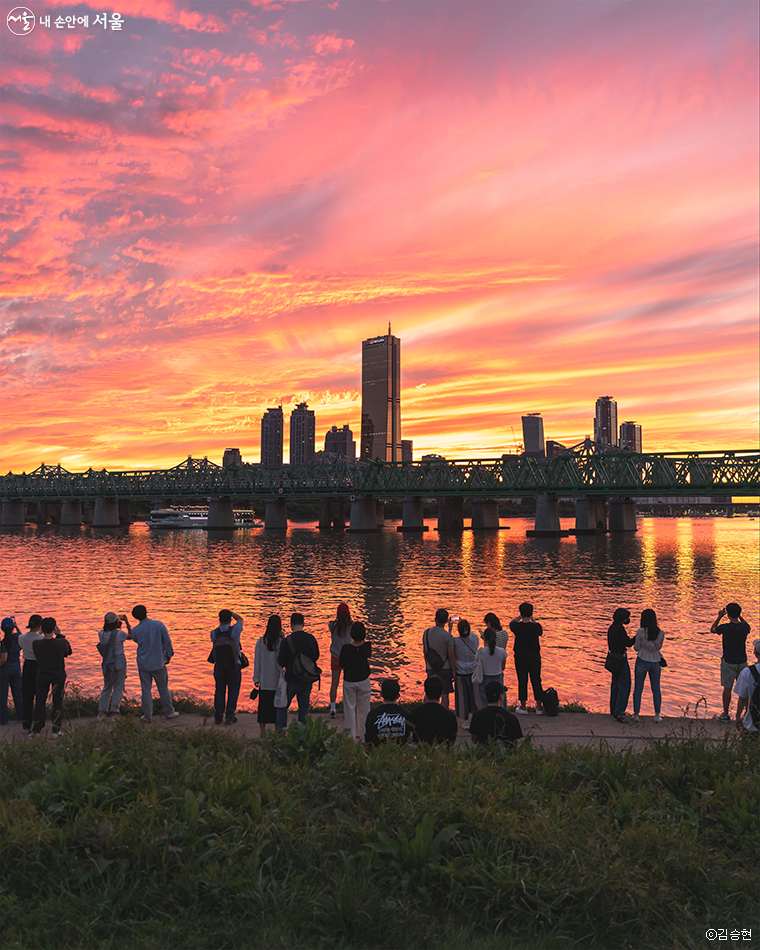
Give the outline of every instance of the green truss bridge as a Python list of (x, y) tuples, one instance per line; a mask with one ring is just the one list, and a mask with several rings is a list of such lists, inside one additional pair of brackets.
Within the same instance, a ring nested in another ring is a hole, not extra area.
[(376, 500), (404, 498), (404, 528), (421, 529), (422, 498), (439, 498), (439, 528), (457, 528), (461, 520), (461, 503), (466, 496), (474, 500), (473, 527), (494, 527), (494, 510), (499, 499), (539, 496), (538, 508), (547, 508), (548, 520), (537, 511), (536, 534), (555, 533), (555, 509), (557, 496), (578, 498), (578, 509), (587, 509), (586, 523), (577, 530), (602, 530), (603, 506), (611, 498), (610, 527), (612, 531), (612, 504), (629, 504), (625, 530), (631, 530), (630, 517), (634, 498), (698, 498), (712, 500), (760, 496), (760, 450), (641, 454), (615, 450), (600, 451), (586, 443), (550, 460), (508, 455), (495, 459), (401, 463), (354, 461), (320, 454), (314, 462), (305, 465), (270, 468), (245, 463), (222, 467), (206, 459), (188, 459), (171, 469), (157, 470), (68, 472), (60, 466), (42, 466), (31, 473), (0, 475), (0, 496), (3, 500), (2, 524), (6, 527), (24, 524), (26, 502), (61, 505), (60, 524), (80, 524), (88, 505), (101, 511), (100, 526), (119, 524), (118, 507), (132, 500), (146, 499), (167, 504), (209, 499), (209, 527), (230, 527), (233, 502), (256, 499), (267, 501), (267, 528), (287, 525), (286, 504), (288, 499), (321, 498), (323, 502), (322, 526), (340, 526), (346, 500), (351, 502), (351, 530), (376, 529)]

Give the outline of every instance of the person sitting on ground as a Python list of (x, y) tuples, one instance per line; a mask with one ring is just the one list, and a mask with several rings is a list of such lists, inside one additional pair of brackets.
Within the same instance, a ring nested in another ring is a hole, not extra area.
[[(741, 606), (733, 601), (720, 610), (710, 629), (710, 633), (722, 635), (722, 654), (720, 671), (723, 711), (719, 718), (722, 722), (730, 722), (731, 718), (729, 713), (732, 688), (743, 670), (747, 667), (746, 640), (751, 628), (741, 616)], [(727, 614), (728, 623), (720, 622)]]
[(757, 684), (760, 679), (760, 659), (760, 638), (753, 641), (753, 647), (756, 663), (741, 671), (734, 687), (733, 691), (738, 697), (737, 705), (736, 720), (737, 725), (742, 724), (747, 731), (757, 733), (760, 720), (760, 698), (757, 707), (754, 702)]
[(500, 740), (513, 744), (523, 735), (519, 721), (516, 716), (503, 708), (502, 703), (502, 697), (506, 692), (506, 688), (498, 682), (492, 681), (486, 684), (485, 693), (488, 702), (487, 706), (477, 711), (473, 715), (470, 727), (470, 733), (475, 744), (484, 744), (491, 740)]
[(424, 743), (432, 743), (445, 742), (452, 746), (456, 738), (458, 729), (455, 713), (441, 705), (441, 698), (443, 691), (443, 684), (437, 676), (430, 676), (424, 682), (425, 701), (422, 705), (409, 713), (409, 719), (413, 727), (417, 740)]
[(377, 746), (383, 741), (394, 741), (400, 744), (405, 743), (410, 731), (407, 721), (408, 717), (407, 711), (397, 703), (400, 693), (400, 685), (397, 679), (388, 678), (381, 681), (381, 694), (383, 701), (382, 705), (370, 710), (366, 720), (365, 735), (366, 744)]

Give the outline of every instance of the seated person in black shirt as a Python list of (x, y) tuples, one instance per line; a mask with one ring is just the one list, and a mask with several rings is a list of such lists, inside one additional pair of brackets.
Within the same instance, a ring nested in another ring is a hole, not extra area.
[(431, 676), (424, 682), (425, 698), (423, 705), (409, 713), (409, 719), (412, 725), (418, 741), (430, 743), (445, 742), (452, 745), (457, 737), (458, 723), (454, 712), (441, 706), (440, 702), (443, 691), (443, 683), (437, 676)]
[(365, 734), (365, 741), (369, 744), (377, 746), (384, 740), (389, 740), (404, 744), (411, 731), (407, 722), (408, 714), (404, 708), (397, 704), (400, 693), (400, 686), (397, 679), (384, 679), (381, 684), (382, 705), (371, 710), (366, 719)]
[(515, 715), (507, 711), (501, 706), (502, 696), (506, 688), (500, 683), (494, 681), (486, 684), (485, 693), (489, 705), (475, 712), (471, 718), (470, 733), (475, 744), (486, 744), (489, 739), (500, 740), (513, 744), (523, 735), (519, 721)]

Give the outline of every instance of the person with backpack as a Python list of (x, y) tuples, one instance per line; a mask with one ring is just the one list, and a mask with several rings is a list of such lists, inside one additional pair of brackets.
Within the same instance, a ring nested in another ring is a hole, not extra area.
[(753, 647), (756, 663), (747, 667), (741, 671), (733, 689), (734, 694), (738, 697), (737, 705), (736, 720), (737, 725), (743, 725), (747, 731), (757, 733), (760, 726), (760, 661), (760, 638), (753, 641)]
[[(454, 639), (451, 632), (453, 621), (449, 623), (449, 614), (446, 609), (441, 608), (436, 611), (434, 626), (426, 629), (423, 634), (422, 645), (427, 677), (435, 676), (441, 680), (443, 687), (441, 705), (445, 708), (449, 708), (449, 696), (454, 690), (456, 671), (456, 658), (454, 646)], [(447, 631), (446, 623), (450, 624)]]
[(319, 657), (319, 648), (315, 637), (304, 630), (304, 616), (297, 612), (291, 615), (291, 634), (282, 641), (278, 656), (278, 663), (283, 670), (286, 684), (286, 706), (277, 706), (276, 719), (276, 728), (278, 732), (286, 727), (288, 709), (293, 698), (297, 698), (299, 722), (305, 723), (309, 710), (312, 685), (320, 679), (321, 671), (317, 664)]
[[(99, 698), (97, 721), (109, 720), (118, 715), (127, 673), (127, 664), (124, 649), (124, 642), (131, 636), (131, 628), (126, 615), (117, 616), (115, 612), (109, 611), (105, 616), (102, 630), (98, 634), (98, 649), (102, 658), (102, 669), (104, 680), (104, 687)], [(126, 624), (126, 631), (121, 629), (122, 623)]]
[(215, 691), (214, 698), (214, 720), (216, 725), (223, 724), (228, 725), (236, 722), (236, 708), (241, 684), (242, 652), (240, 638), (243, 626), (243, 618), (238, 614), (223, 608), (219, 613), (219, 624), (210, 634), (213, 645), (209, 658), (214, 664)]

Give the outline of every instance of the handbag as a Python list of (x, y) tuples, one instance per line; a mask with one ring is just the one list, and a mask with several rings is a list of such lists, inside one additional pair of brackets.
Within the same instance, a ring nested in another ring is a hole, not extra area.
[(426, 630), (423, 636), (424, 657), (428, 668), (434, 672), (437, 672), (443, 669), (445, 662), (438, 653), (434, 650), (429, 649), (428, 640), (428, 630)]
[(476, 664), (476, 669), (471, 678), (473, 684), (478, 685), (482, 684), (484, 675), (482, 656), (479, 652), (478, 654)]
[(661, 668), (665, 668), (668, 666), (667, 662), (664, 657), (661, 656), (660, 660), (660, 664)]
[(626, 662), (625, 656), (620, 657), (608, 651), (604, 666), (607, 671), (614, 675), (621, 672)]
[(286, 708), (288, 704), (287, 697), (287, 684), (283, 673), (281, 672), (277, 689), (275, 693), (274, 702), (274, 706), (278, 708)]
[(243, 669), (250, 667), (250, 662), (248, 658), (241, 649), (239, 652), (240, 668)]

